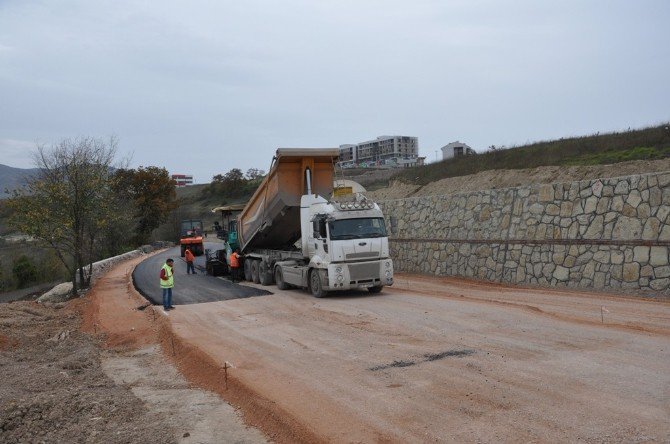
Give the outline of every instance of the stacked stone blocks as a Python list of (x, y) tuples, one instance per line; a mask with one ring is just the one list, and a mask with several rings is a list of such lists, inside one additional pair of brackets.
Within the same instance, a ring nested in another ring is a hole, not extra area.
[(638, 289), (670, 295), (670, 172), (622, 177), (489, 190), (448, 196), (432, 196), (385, 201), (380, 203), (385, 214), (391, 237), (391, 249), (396, 269), (402, 271), (470, 277), (499, 282), (601, 289)]

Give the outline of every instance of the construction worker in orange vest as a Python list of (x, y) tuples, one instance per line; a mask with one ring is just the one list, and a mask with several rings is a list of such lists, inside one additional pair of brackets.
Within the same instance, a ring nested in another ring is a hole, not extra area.
[(229, 262), (231, 273), (231, 279), (233, 282), (241, 280), (239, 272), (240, 272), (240, 259), (239, 248), (236, 248), (230, 255)]
[(195, 258), (189, 247), (187, 247), (184, 256), (186, 261), (187, 267), (187, 274), (193, 273), (194, 275), (197, 274), (194, 267), (194, 262)]

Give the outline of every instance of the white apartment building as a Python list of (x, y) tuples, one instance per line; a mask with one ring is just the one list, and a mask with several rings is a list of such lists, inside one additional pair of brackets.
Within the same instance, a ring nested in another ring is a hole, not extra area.
[(395, 136), (381, 136), (376, 139), (356, 144), (348, 144), (340, 145), (340, 164), (344, 166), (351, 166), (355, 165), (364, 166), (382, 165), (403, 166), (414, 166), (422, 163), (423, 159), (418, 157), (418, 138), (414, 137), (397, 135)]

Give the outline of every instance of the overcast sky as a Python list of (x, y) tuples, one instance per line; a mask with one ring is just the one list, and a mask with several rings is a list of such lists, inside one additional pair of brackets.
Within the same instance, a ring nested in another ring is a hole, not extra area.
[(60, 1), (0, 0), (0, 163), (31, 168), (30, 153), (36, 142), (49, 144), (69, 135), (119, 136), (121, 155), (132, 154), (132, 166), (162, 165), (172, 172), (193, 173), (197, 182), (209, 181), (212, 175), (237, 167), (267, 169), (276, 147), (330, 147), (398, 134), (419, 137), (420, 153), (432, 162), (438, 148), (457, 139), (481, 151), (492, 145), (502, 145), (645, 126), (670, 121), (670, 0), (541, 1), (537, 0), (356, 0), (210, 1), (66, 0)]

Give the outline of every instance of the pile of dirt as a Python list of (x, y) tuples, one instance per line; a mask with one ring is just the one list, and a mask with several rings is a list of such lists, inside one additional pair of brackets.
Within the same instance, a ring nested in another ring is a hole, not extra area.
[(509, 170), (505, 169), (484, 171), (476, 174), (443, 179), (423, 186), (393, 181), (388, 187), (367, 193), (368, 197), (378, 201), (432, 195), (446, 195), (501, 188), (516, 187), (525, 185), (586, 180), (591, 180), (597, 178), (605, 178), (664, 171), (670, 171), (670, 158), (650, 161), (633, 161), (607, 165), (581, 166), (549, 166), (527, 169)]
[(99, 441), (125, 443), (132, 442), (174, 442), (175, 431), (171, 427), (168, 420), (148, 411), (144, 404), (132, 393), (130, 387), (118, 385), (106, 375), (101, 367), (101, 347), (95, 338), (80, 331), (80, 317), (75, 311), (60, 304), (46, 307), (33, 302), (17, 302), (9, 304), (0, 304), (0, 326), (3, 332), (0, 349), (0, 372), (4, 381), (0, 386), (0, 442), (95, 442)]

